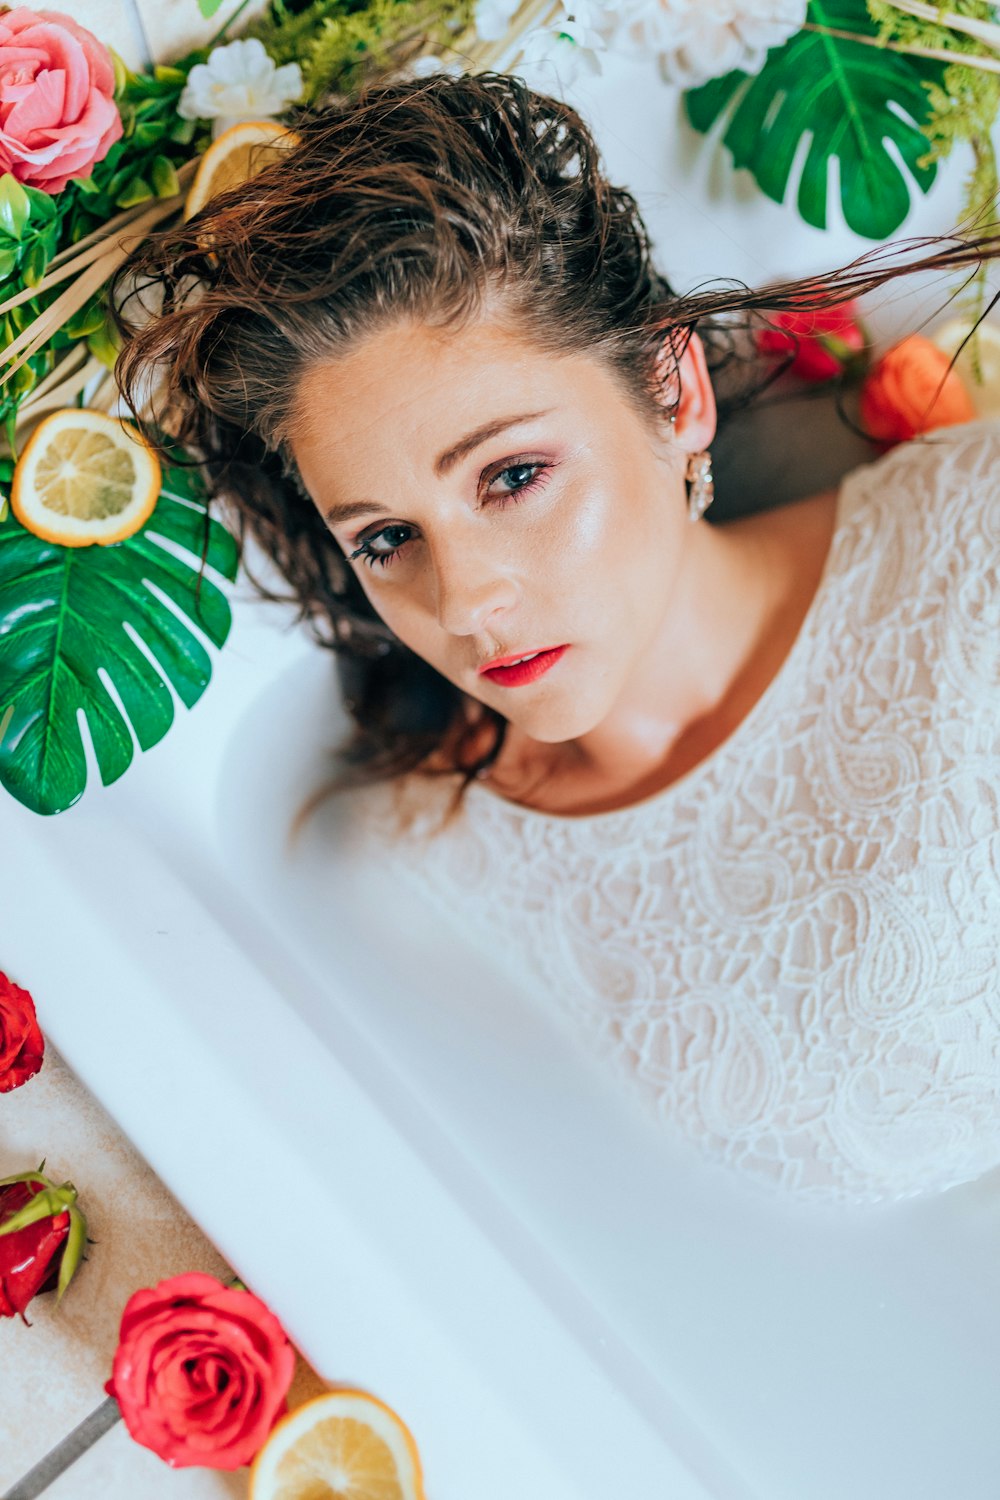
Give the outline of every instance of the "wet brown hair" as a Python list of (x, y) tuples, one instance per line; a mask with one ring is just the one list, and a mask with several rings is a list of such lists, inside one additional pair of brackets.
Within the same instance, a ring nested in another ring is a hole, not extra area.
[(204, 468), (212, 492), (232, 515), (242, 550), (251, 535), (291, 589), (283, 595), (246, 571), (263, 598), (294, 601), (318, 641), (336, 653), (343, 699), (354, 721), (353, 736), (337, 752), (337, 771), (326, 791), (413, 773), (459, 775), (453, 813), (472, 777), (496, 761), (507, 723), (498, 712), (471, 699), (398, 640), (380, 619), (298, 477), (288, 441), (299, 379), (309, 364), (334, 358), (364, 336), (405, 315), (453, 327), (497, 300), (506, 323), (552, 353), (584, 351), (607, 362), (626, 397), (649, 423), (662, 423), (680, 391), (677, 364), (695, 328), (704, 343), (722, 420), (781, 373), (784, 364), (753, 358), (750, 325), (770, 311), (829, 307), (914, 270), (975, 266), (1000, 249), (997, 237), (940, 237), (908, 243), (934, 252), (907, 264), (887, 263), (900, 246), (881, 246), (836, 272), (757, 289), (726, 281), (679, 296), (655, 267), (646, 229), (633, 195), (607, 181), (591, 132), (574, 108), (501, 73), (371, 83), (355, 97), (333, 100), (293, 123), (302, 142), (244, 186), (220, 195), (190, 221), (149, 238), (121, 269), (111, 293), (124, 343), (116, 371), (121, 387), (154, 443), (162, 431), (180, 440)]

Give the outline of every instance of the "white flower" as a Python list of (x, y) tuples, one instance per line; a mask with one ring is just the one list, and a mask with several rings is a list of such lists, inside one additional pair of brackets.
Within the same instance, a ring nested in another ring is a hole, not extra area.
[(736, 68), (755, 74), (764, 64), (768, 49), (780, 45), (802, 28), (806, 18), (806, 0), (626, 0), (615, 9), (611, 40), (615, 51), (659, 55), (661, 68), (668, 81), (685, 88), (694, 87)]
[[(565, 89), (571, 88), (583, 72), (600, 75), (602, 68), (599, 53), (606, 49), (603, 35), (594, 28), (574, 20), (557, 18), (549, 27), (539, 27), (526, 32), (517, 43), (521, 55), (514, 68), (515, 72), (541, 70), (543, 74), (551, 70), (558, 85)], [(540, 83), (548, 80), (539, 78)]]
[(303, 79), (297, 62), (277, 67), (259, 39), (236, 40), (213, 49), (206, 63), (195, 65), (190, 72), (178, 105), (178, 113), (185, 119), (212, 119), (214, 135), (240, 120), (266, 119), (283, 113), (302, 93)]
[[(559, 13), (551, 18), (546, 26), (536, 26), (522, 33), (515, 41), (513, 55), (520, 54), (515, 69), (530, 72), (540, 68), (549, 78), (535, 80), (542, 84), (554, 74), (556, 83), (568, 89), (584, 71), (594, 74), (602, 72), (599, 52), (606, 50), (605, 34), (614, 27), (616, 13), (601, 0), (561, 0)], [(474, 16), (477, 32), (483, 40), (504, 40), (509, 33), (512, 20), (522, 0), (477, 0)]]
[(603, 34), (613, 30), (620, 7), (614, 4), (605, 4), (603, 0), (562, 0), (562, 9), (567, 19), (580, 25), (597, 31)]

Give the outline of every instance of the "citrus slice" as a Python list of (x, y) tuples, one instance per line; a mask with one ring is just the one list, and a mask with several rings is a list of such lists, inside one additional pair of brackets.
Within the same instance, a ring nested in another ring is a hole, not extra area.
[[(956, 362), (955, 368), (965, 386), (979, 417), (1000, 417), (1000, 326), (983, 320), (979, 325), (977, 333), (980, 363), (983, 381), (977, 381), (973, 367), (972, 350), (973, 338), (967, 344)], [(930, 333), (931, 340), (951, 358), (970, 331), (971, 323), (959, 317), (948, 321)]]
[(132, 425), (97, 410), (70, 408), (53, 412), (38, 424), (15, 465), (10, 497), (11, 507), (21, 524), (41, 538), (72, 547), (119, 542), (137, 531), (151, 515), (160, 493), (161, 469), (156, 455)]
[(277, 1424), (254, 1460), (250, 1475), (249, 1500), (424, 1500), (420, 1462), (415, 1440), (395, 1412), (375, 1398), (357, 1390), (328, 1391), (295, 1409)]
[(274, 120), (239, 122), (226, 130), (209, 146), (202, 158), (184, 204), (183, 216), (186, 221), (201, 210), (212, 197), (244, 183), (300, 142), (300, 137)]

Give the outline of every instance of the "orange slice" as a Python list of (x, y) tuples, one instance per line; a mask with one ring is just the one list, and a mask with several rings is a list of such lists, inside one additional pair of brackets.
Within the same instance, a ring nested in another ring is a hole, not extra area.
[(15, 466), (10, 496), (11, 506), (21, 524), (41, 538), (72, 547), (116, 543), (135, 533), (150, 517), (160, 493), (161, 471), (158, 459), (133, 425), (94, 409), (70, 408), (56, 411), (42, 420), (29, 438)]
[(420, 1462), (415, 1440), (395, 1412), (375, 1398), (357, 1390), (330, 1391), (299, 1406), (278, 1423), (253, 1461), (250, 1475), (249, 1500), (424, 1500)]
[(213, 196), (244, 183), (300, 142), (300, 137), (274, 120), (240, 122), (230, 127), (219, 136), (204, 153), (184, 205), (183, 216), (186, 221), (199, 211)]

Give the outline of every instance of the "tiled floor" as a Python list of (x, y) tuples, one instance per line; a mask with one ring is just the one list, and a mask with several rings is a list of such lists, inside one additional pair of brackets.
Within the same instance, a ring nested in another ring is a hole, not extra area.
[(243, 1500), (247, 1492), (247, 1469), (228, 1474), (201, 1469), (171, 1469), (150, 1452), (136, 1445), (119, 1422), (45, 1491), (44, 1500), (120, 1500), (224, 1500)]
[[(44, 1157), (47, 1176), (75, 1183), (93, 1242), (59, 1309), (50, 1294), (41, 1297), (29, 1308), (30, 1328), (16, 1319), (0, 1322), (0, 1494), (4, 1493), (103, 1401), (122, 1307), (132, 1291), (179, 1272), (197, 1269), (224, 1276), (229, 1274), (224, 1261), (50, 1045), (41, 1072), (20, 1088), (0, 1097), (0, 1176), (37, 1168)], [(229, 1475), (202, 1469), (173, 1470), (131, 1440), (120, 1421), (45, 1491), (46, 1500), (211, 1500), (237, 1500), (246, 1494), (246, 1468)], [(301, 1365), (291, 1397), (293, 1404), (322, 1386), (308, 1368)]]

